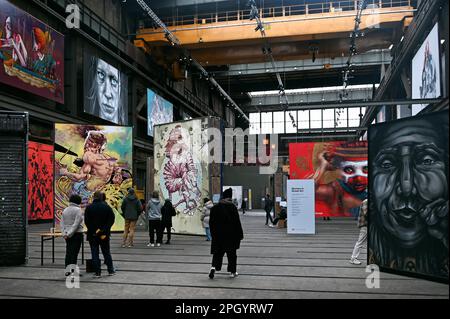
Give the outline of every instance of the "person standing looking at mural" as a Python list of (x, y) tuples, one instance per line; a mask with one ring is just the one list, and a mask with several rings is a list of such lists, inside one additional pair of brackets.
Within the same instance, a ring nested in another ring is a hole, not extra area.
[(162, 223), (162, 217), (161, 212), (162, 206), (159, 199), (159, 193), (156, 191), (152, 193), (152, 197), (147, 205), (147, 211), (149, 223), (149, 233), (150, 241), (147, 247), (155, 247), (155, 240), (154, 236), (156, 231), (156, 247), (160, 247), (162, 243), (163, 234)]
[[(82, 244), (83, 238), (83, 213), (80, 207), (82, 200), (80, 196), (76, 195), (72, 195), (70, 198), (70, 203), (68, 207), (63, 211), (60, 225), (62, 234), (66, 242), (66, 246), (65, 267), (77, 264), (77, 258)], [(66, 272), (65, 275), (69, 276), (71, 272)]]
[(368, 201), (366, 198), (361, 205), (360, 213), (358, 221), (358, 225), (360, 229), (359, 239), (358, 240), (355, 245), (350, 261), (351, 264), (357, 265), (361, 265), (361, 261), (357, 260), (360, 254), (362, 246), (367, 242), (367, 219), (368, 205)]
[(141, 204), (135, 193), (135, 191), (132, 187), (128, 191), (128, 195), (123, 199), (121, 207), (122, 213), (125, 220), (125, 226), (124, 230), (122, 247), (134, 247), (134, 237), (136, 224), (139, 217), (143, 209)]
[(271, 215), (271, 212), (273, 208), (273, 202), (271, 199), (269, 194), (267, 194), (265, 200), (264, 211), (265, 209), (266, 215), (266, 221), (265, 225), (267, 226), (267, 225), (271, 226), (271, 224), (268, 224), (269, 218), (270, 220), (270, 221), (273, 225), (273, 219)]
[(87, 229), (87, 238), (90, 244), (92, 257), (93, 266), (95, 270), (95, 274), (94, 278), (101, 278), (101, 265), (99, 257), (99, 249), (101, 249), (105, 262), (107, 266), (109, 275), (111, 276), (116, 274), (113, 264), (112, 257), (110, 251), (110, 242), (111, 228), (115, 221), (115, 216), (113, 211), (109, 205), (104, 202), (104, 194), (98, 191), (94, 193), (94, 197), (93, 203), (86, 208), (85, 213), (85, 222)]
[(220, 271), (222, 267), (223, 259), (225, 253), (227, 254), (228, 264), (228, 272), (230, 272), (230, 277), (234, 278), (238, 276), (237, 269), (237, 256), (236, 252), (240, 247), (240, 242), (244, 239), (243, 231), (237, 208), (232, 201), (232, 190), (231, 188), (224, 191), (222, 200), (216, 205), (212, 207), (210, 218), (210, 227), (212, 239), (211, 250), (211, 254), (213, 255), (212, 264), (209, 275), (209, 279), (213, 279), (216, 271)]
[(164, 244), (171, 244), (171, 237), (172, 221), (172, 217), (176, 216), (176, 211), (173, 206), (171, 201), (167, 198), (164, 204), (165, 205), (161, 208), (162, 222), (162, 232), (167, 231), (167, 240)]
[(211, 237), (210, 226), (209, 221), (210, 223), (210, 216), (211, 208), (214, 206), (212, 202), (209, 198), (205, 198), (204, 201), (203, 214), (202, 212), (201, 218), (203, 225), (204, 229), (205, 227), (206, 239), (207, 237), (206, 241), (211, 241)]

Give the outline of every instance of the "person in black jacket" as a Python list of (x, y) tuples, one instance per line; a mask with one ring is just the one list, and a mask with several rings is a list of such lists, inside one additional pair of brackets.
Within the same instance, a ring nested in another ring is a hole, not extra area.
[(115, 275), (115, 272), (110, 251), (110, 240), (111, 228), (115, 221), (115, 216), (113, 210), (107, 203), (103, 201), (104, 194), (98, 191), (94, 193), (93, 199), (93, 203), (86, 208), (85, 213), (85, 224), (87, 228), (87, 239), (91, 247), (92, 261), (95, 272), (94, 278), (101, 278), (101, 265), (99, 257), (99, 249), (100, 247), (110, 276)]
[(269, 194), (267, 194), (265, 200), (264, 211), (265, 209), (266, 215), (266, 221), (265, 225), (269, 225), (268, 222), (270, 218), (270, 221), (273, 225), (273, 219), (271, 215), (271, 212), (273, 208), (273, 202), (271, 199)]
[(161, 209), (162, 221), (162, 231), (166, 230), (167, 232), (167, 240), (165, 244), (170, 244), (171, 238), (172, 218), (172, 217), (176, 216), (176, 211), (173, 206), (171, 200), (167, 199), (166, 198), (165, 203)]
[(211, 208), (210, 221), (209, 221), (212, 240), (211, 249), (211, 253), (213, 256), (211, 269), (209, 275), (212, 280), (216, 271), (221, 271), (223, 259), (225, 253), (227, 254), (228, 264), (228, 270), (232, 279), (238, 276), (237, 269), (237, 257), (236, 252), (240, 247), (240, 242), (244, 239), (243, 232), (237, 208), (232, 201), (232, 189), (230, 188), (223, 192), (223, 198), (218, 204)]

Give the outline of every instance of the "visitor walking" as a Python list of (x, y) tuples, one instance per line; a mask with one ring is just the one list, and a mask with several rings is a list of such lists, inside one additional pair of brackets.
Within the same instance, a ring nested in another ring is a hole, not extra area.
[(216, 205), (211, 208), (210, 221), (210, 229), (212, 238), (211, 253), (213, 256), (211, 269), (208, 278), (213, 279), (216, 271), (220, 271), (222, 267), (223, 259), (225, 253), (227, 254), (228, 264), (228, 272), (230, 272), (230, 277), (234, 278), (238, 276), (237, 269), (237, 256), (236, 252), (240, 247), (240, 242), (244, 239), (242, 226), (240, 220), (238, 211), (232, 200), (232, 190), (231, 188), (224, 191), (222, 200)]
[(265, 209), (266, 215), (266, 221), (265, 225), (269, 225), (268, 222), (270, 218), (270, 221), (273, 225), (273, 219), (271, 215), (271, 212), (273, 208), (273, 202), (269, 194), (267, 194), (265, 200), (264, 211)]
[(242, 201), (241, 207), (243, 214), (244, 215), (245, 215), (247, 206), (246, 201), (246, 199), (245, 199), (243, 200)]
[(142, 207), (141, 203), (137, 197), (133, 188), (128, 189), (128, 195), (123, 199), (121, 207), (123, 216), (125, 220), (122, 248), (134, 246), (134, 239), (136, 224), (139, 217), (142, 212)]
[(62, 214), (60, 224), (62, 235), (66, 242), (66, 248), (65, 263), (66, 271), (65, 275), (68, 276), (72, 273), (67, 271), (67, 267), (70, 265), (77, 265), (77, 260), (78, 256), (83, 240), (83, 213), (80, 207), (82, 200), (79, 195), (72, 195), (69, 200), (69, 206), (65, 208)]
[(176, 216), (176, 211), (172, 204), (172, 202), (168, 199), (167, 198), (164, 204), (165, 205), (161, 208), (162, 222), (162, 231), (163, 233), (165, 229), (167, 233), (167, 240), (164, 244), (171, 244), (171, 237), (172, 221), (172, 217)]
[(205, 229), (206, 237), (206, 241), (211, 241), (210, 222), (210, 217), (211, 209), (214, 205), (212, 201), (208, 198), (205, 198), (204, 201), (203, 212), (201, 216), (201, 220)]
[(360, 211), (360, 213), (358, 221), (358, 225), (360, 229), (360, 232), (358, 240), (355, 245), (350, 261), (351, 264), (357, 265), (361, 265), (361, 261), (358, 260), (359, 254), (360, 256), (361, 249), (366, 242), (367, 240), (367, 219), (368, 205), (368, 201), (366, 198), (362, 203)]
[(94, 278), (101, 278), (101, 265), (99, 255), (99, 249), (101, 249), (106, 266), (107, 264), (108, 274), (111, 276), (116, 274), (113, 264), (112, 257), (110, 251), (110, 242), (111, 228), (115, 221), (115, 216), (112, 209), (104, 200), (104, 194), (99, 191), (94, 193), (93, 199), (93, 203), (86, 208), (85, 213), (85, 224), (87, 228), (87, 238), (91, 247), (92, 261), (95, 274)]
[(156, 247), (160, 247), (162, 243), (163, 232), (162, 227), (162, 219), (161, 210), (162, 206), (159, 199), (159, 194), (156, 190), (152, 195), (152, 197), (146, 206), (147, 206), (147, 213), (149, 224), (149, 233), (150, 241), (147, 247), (155, 247), (155, 239), (154, 237), (156, 232)]

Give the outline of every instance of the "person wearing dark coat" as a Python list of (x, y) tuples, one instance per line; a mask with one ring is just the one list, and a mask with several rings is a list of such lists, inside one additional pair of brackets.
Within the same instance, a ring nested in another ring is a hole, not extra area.
[(172, 202), (168, 199), (166, 199), (164, 204), (162, 208), (161, 207), (162, 223), (162, 231), (166, 230), (167, 232), (167, 240), (164, 244), (170, 244), (171, 238), (172, 218), (172, 217), (176, 216), (176, 211), (172, 204)]
[(128, 195), (123, 199), (121, 207), (122, 212), (125, 222), (122, 247), (133, 247), (134, 243), (134, 237), (136, 224), (138, 219), (140, 215), (143, 211), (142, 205), (140, 201), (137, 197), (133, 188), (128, 189)]
[(265, 209), (266, 215), (266, 221), (265, 225), (269, 225), (268, 222), (270, 218), (270, 221), (273, 225), (273, 219), (271, 215), (271, 212), (273, 208), (273, 202), (271, 199), (269, 194), (267, 194), (265, 200), (264, 211)]
[(99, 255), (99, 249), (101, 249), (110, 276), (115, 275), (115, 271), (110, 251), (110, 242), (111, 228), (115, 221), (115, 216), (113, 210), (107, 203), (103, 201), (104, 194), (98, 191), (94, 193), (94, 197), (93, 203), (86, 208), (84, 217), (87, 230), (87, 239), (91, 247), (92, 261), (95, 273), (94, 278), (101, 278), (101, 265)]
[(211, 246), (211, 253), (213, 256), (211, 269), (209, 274), (209, 278), (213, 279), (216, 271), (221, 271), (223, 259), (225, 253), (227, 254), (228, 264), (228, 270), (232, 279), (238, 276), (237, 269), (237, 257), (236, 252), (240, 247), (240, 243), (244, 237), (239, 215), (237, 208), (232, 201), (232, 190), (231, 188), (224, 191), (222, 200), (216, 205), (211, 208), (210, 218), (209, 222), (212, 239)]

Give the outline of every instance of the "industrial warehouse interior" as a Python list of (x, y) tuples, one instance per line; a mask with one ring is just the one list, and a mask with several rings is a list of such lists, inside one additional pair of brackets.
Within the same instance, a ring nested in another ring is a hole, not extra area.
[(167, 311), (180, 317), (273, 316), (283, 307), (276, 300), (320, 299), (449, 299), (448, 219), (449, 135), (449, 2), (441, 0), (101, 0), (0, 0), (0, 299), (86, 299), (169, 300)]

